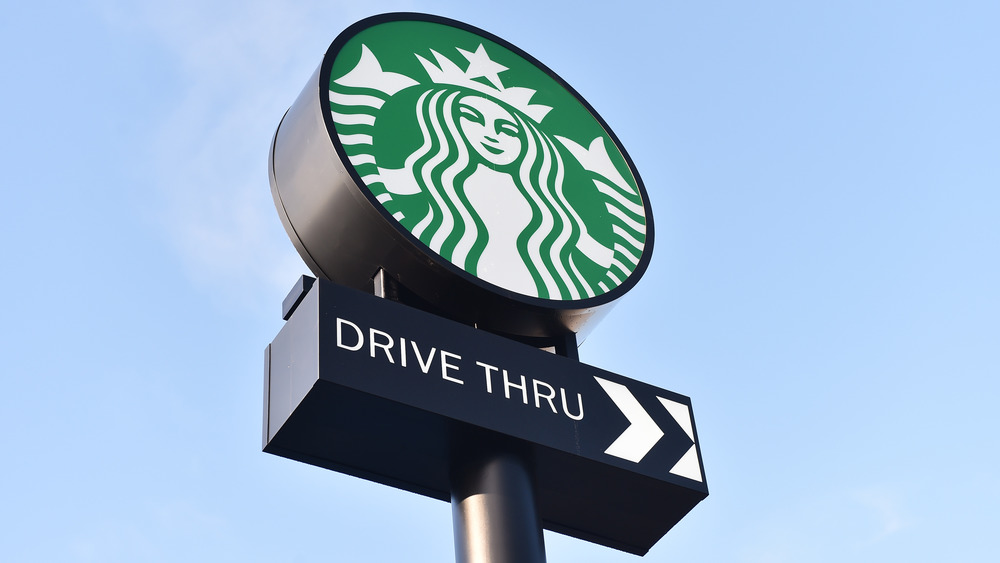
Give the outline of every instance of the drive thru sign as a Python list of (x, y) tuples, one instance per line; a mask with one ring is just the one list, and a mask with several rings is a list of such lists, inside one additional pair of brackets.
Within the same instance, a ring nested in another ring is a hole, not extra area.
[(547, 528), (634, 553), (645, 553), (660, 537), (707, 494), (690, 402), (686, 397), (401, 305), (320, 280), (308, 291), (268, 349), (264, 450), (445, 500), (449, 499), (449, 464), (451, 444), (458, 433), (486, 430), (528, 442), (536, 473), (539, 514)]

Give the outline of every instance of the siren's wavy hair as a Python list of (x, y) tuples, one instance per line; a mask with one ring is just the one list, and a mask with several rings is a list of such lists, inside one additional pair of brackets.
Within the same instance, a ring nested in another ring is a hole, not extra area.
[[(422, 138), (422, 145), (406, 158), (406, 168), (413, 171), (416, 182), (430, 197), (428, 210), (412, 230), (412, 234), (455, 265), (473, 273), (486, 246), (488, 237), (485, 224), (473, 208), (462, 187), (481, 162), (481, 158), (465, 137), (458, 122), (458, 103), (467, 96), (483, 97), (480, 93), (456, 87), (441, 87), (424, 92), (419, 98), (416, 107), (416, 118)], [(535, 282), (539, 297), (554, 299), (578, 299), (595, 295), (594, 291), (579, 272), (572, 258), (572, 253), (583, 229), (583, 221), (567, 200), (564, 191), (565, 166), (562, 156), (553, 140), (520, 112), (504, 105), (505, 109), (516, 119), (521, 131), (522, 149), (517, 159), (505, 168), (531, 208), (533, 218), (517, 240), (519, 254), (530, 257), (526, 264)]]

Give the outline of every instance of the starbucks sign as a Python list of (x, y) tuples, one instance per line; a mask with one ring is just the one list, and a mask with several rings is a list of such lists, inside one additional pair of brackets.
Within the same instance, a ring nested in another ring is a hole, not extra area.
[(272, 191), (284, 225), (304, 260), (318, 276), (363, 289), (379, 269), (430, 306), (461, 321), (510, 335), (541, 336), (582, 331), (640, 278), (651, 254), (653, 233), (649, 203), (638, 174), (618, 140), (594, 110), (564, 81), (529, 55), (497, 37), (459, 22), (418, 14), (391, 14), (360, 21), (336, 39), (276, 133), (270, 162)]

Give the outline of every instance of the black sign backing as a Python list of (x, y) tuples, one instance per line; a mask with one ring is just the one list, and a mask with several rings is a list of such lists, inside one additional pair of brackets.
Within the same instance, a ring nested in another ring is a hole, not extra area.
[(309, 290), (267, 350), (264, 451), (448, 501), (450, 468), (471, 432), (492, 432), (526, 442), (532, 458), (539, 514), (546, 528), (641, 555), (708, 494), (689, 398), (395, 303), (320, 280)]

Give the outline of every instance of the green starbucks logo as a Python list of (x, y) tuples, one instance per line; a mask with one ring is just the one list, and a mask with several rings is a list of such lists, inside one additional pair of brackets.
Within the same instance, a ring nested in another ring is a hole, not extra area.
[(428, 21), (389, 21), (361, 30), (342, 46), (329, 72), (329, 110), (336, 136), (354, 169), (376, 201), (409, 233), (448, 262), (481, 280), (522, 295), (551, 300), (581, 300), (604, 294), (623, 284), (636, 269), (646, 248), (647, 210), (639, 184), (620, 148), (584, 104), (550, 74), (503, 45), (464, 29)]

